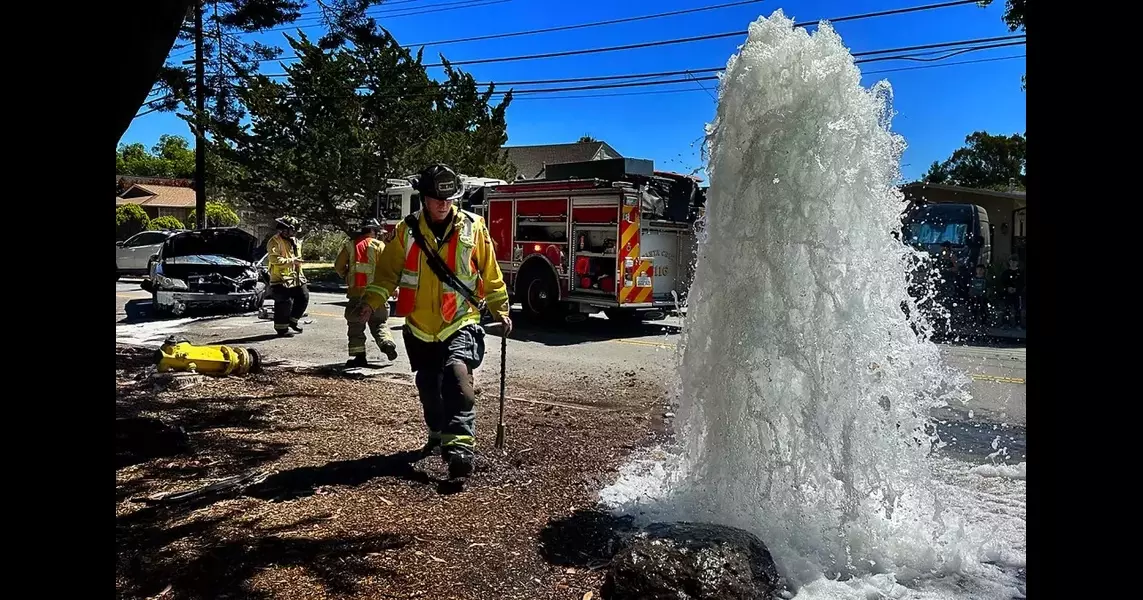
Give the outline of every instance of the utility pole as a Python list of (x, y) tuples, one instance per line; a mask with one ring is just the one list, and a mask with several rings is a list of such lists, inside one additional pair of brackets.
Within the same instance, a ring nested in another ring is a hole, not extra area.
[(195, 0), (195, 30), (196, 112), (195, 175), (196, 211), (196, 219), (197, 229), (204, 229), (206, 225), (205, 156), (205, 101), (206, 96), (205, 83), (203, 14), (203, 0)]

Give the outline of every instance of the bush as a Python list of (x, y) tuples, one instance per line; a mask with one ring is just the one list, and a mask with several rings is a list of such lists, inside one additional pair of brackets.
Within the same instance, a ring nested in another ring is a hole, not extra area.
[(181, 221), (172, 216), (163, 216), (149, 221), (148, 230), (177, 230), (186, 229)]
[(135, 234), (148, 229), (150, 220), (146, 213), (139, 205), (133, 204), (124, 204), (116, 207), (116, 240), (119, 241), (125, 240)]
[[(206, 203), (205, 210), (207, 227), (230, 227), (237, 226), (240, 220), (236, 212), (230, 207), (224, 203), (213, 201)], [(196, 211), (192, 211), (188, 217), (187, 225), (191, 230), (196, 228), (197, 215)]]
[(311, 233), (301, 242), (302, 250), (302, 258), (307, 261), (318, 262), (333, 262), (342, 247), (348, 239), (345, 233), (338, 231), (316, 231)]

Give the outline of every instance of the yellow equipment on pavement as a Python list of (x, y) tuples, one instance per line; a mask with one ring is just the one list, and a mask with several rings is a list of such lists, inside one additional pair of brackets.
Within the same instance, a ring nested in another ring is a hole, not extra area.
[(250, 372), (257, 372), (260, 368), (260, 358), (256, 350), (223, 345), (194, 346), (187, 341), (171, 337), (167, 340), (155, 354), (158, 372), (185, 371), (218, 376), (235, 375), (244, 375)]

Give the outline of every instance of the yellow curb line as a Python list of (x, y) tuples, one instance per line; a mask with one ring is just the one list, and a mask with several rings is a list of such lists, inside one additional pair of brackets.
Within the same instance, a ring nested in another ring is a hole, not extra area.
[(972, 374), (971, 379), (979, 381), (990, 381), (1000, 383), (1018, 384), (1025, 385), (1027, 381), (1023, 378), (1018, 378), (997, 376), (981, 374)]

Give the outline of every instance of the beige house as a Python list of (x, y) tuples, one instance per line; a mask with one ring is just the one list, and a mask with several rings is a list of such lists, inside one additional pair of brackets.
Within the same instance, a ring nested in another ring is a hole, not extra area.
[(166, 216), (173, 216), (186, 226), (189, 215), (195, 210), (196, 202), (195, 190), (191, 187), (150, 184), (134, 184), (116, 196), (116, 205), (129, 204), (138, 204), (151, 219)]
[(917, 182), (903, 186), (902, 191), (907, 199), (913, 202), (974, 204), (983, 207), (988, 214), (992, 246), (992, 264), (997, 265), (1006, 265), (1009, 257), (1015, 255), (1019, 256), (1022, 265), (1026, 265), (1026, 191), (1001, 191)]

